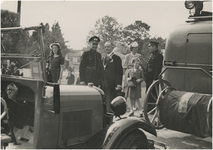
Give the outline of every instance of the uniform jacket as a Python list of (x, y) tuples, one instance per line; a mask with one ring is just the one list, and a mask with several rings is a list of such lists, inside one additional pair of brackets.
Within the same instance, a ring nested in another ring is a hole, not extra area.
[(159, 53), (159, 50), (157, 50), (151, 54), (148, 60), (145, 73), (145, 78), (148, 80), (156, 80), (158, 79), (158, 75), (160, 74), (162, 67), (163, 55)]
[(105, 75), (108, 85), (111, 90), (115, 90), (115, 87), (118, 85), (122, 85), (123, 70), (122, 66), (122, 62), (119, 56), (118, 56), (114, 54), (115, 55), (111, 55), (113, 56), (107, 60), (106, 59), (105, 57), (103, 60), (103, 66), (106, 66), (103, 69), (105, 68), (105, 70), (103, 70), (102, 81), (103, 84), (104, 76)]
[(102, 69), (102, 65), (101, 54), (96, 51), (92, 50), (84, 52), (81, 58), (81, 60), (79, 68), (80, 77), (80, 81), (85, 81), (86, 83), (86, 84), (90, 82), (95, 83), (93, 84), (97, 86), (100, 85), (101, 79)]

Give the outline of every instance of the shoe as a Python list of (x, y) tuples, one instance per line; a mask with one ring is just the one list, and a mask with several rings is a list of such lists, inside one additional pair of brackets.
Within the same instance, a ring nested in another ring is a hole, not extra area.
[(134, 116), (134, 112), (133, 112), (128, 115), (130, 116)]
[(143, 117), (143, 114), (140, 114), (140, 117)]

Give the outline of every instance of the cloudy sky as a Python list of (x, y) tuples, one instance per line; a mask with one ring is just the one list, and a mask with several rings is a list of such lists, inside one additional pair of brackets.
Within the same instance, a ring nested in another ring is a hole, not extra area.
[[(32, 1), (22, 1), (21, 6), (21, 26), (33, 26), (37, 25), (42, 22), (47, 23), (51, 26), (53, 25), (55, 21), (58, 21), (61, 27), (62, 32), (66, 41), (69, 41), (68, 46), (74, 49), (81, 49), (86, 46), (86, 37), (90, 31), (94, 28), (95, 22), (99, 19), (107, 15), (116, 18), (119, 23), (123, 24), (123, 27), (132, 24), (137, 20), (144, 22), (151, 26), (149, 34), (153, 37), (160, 36), (166, 38), (172, 29), (178, 25), (183, 23), (187, 20), (189, 12), (184, 5), (184, 1), (145, 1), (139, 0), (141, 1)], [(17, 1), (5, 1), (1, 0), (1, 9), (17, 12)]]

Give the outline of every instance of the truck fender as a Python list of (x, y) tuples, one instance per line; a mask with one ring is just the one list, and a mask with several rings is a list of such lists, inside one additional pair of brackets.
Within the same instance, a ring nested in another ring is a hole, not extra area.
[(157, 136), (156, 130), (155, 129), (153, 125), (148, 122), (144, 119), (140, 119), (136, 117), (130, 117), (126, 119), (121, 119), (112, 124), (108, 129), (106, 133), (105, 138), (102, 145), (102, 148), (107, 149), (113, 148), (113, 147), (127, 135), (131, 132), (138, 129), (142, 129), (156, 136)]

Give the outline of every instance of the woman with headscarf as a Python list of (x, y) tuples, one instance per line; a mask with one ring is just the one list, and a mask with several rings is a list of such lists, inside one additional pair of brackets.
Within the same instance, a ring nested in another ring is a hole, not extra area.
[(48, 82), (59, 83), (60, 85), (61, 81), (63, 72), (64, 61), (64, 57), (62, 57), (61, 47), (59, 43), (55, 42), (55, 43), (50, 44), (50, 48), (51, 50), (50, 55), (49, 55), (47, 60), (48, 66), (47, 66), (49, 70), (51, 78), (51, 81)]
[(125, 70), (126, 72), (126, 70), (130, 64), (131, 66), (132, 64), (133, 59), (140, 58), (141, 56), (142, 55), (138, 53), (138, 43), (137, 42), (133, 42), (132, 44), (131, 42), (130, 49), (131, 53), (130, 53), (126, 55), (124, 60), (123, 67)]

